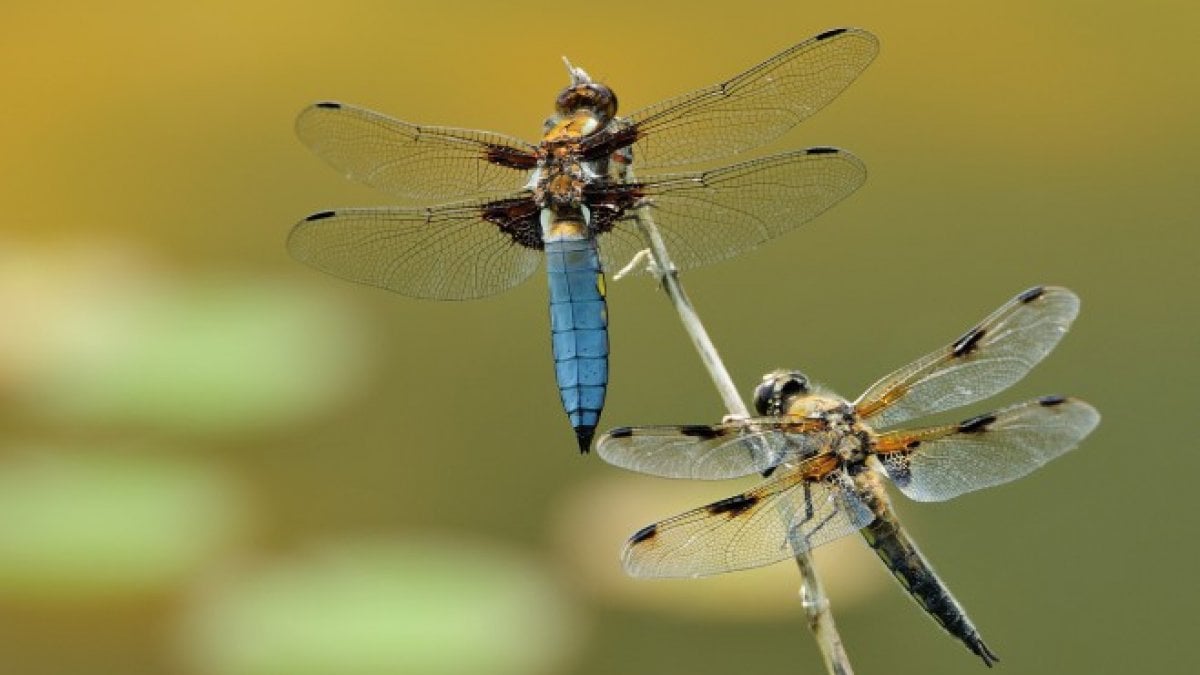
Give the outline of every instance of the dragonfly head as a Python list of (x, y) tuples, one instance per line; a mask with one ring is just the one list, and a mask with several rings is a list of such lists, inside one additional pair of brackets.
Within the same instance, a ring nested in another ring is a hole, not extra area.
[(777, 370), (764, 376), (762, 381), (756, 388), (754, 394), (754, 407), (758, 414), (764, 416), (777, 416), (785, 414), (794, 399), (811, 393), (810, 385), (807, 376), (797, 371)]
[(583, 112), (589, 113), (595, 118), (598, 128), (602, 128), (615, 117), (618, 105), (617, 98), (614, 92), (605, 85), (589, 81), (576, 82), (561, 91), (556, 100), (555, 107), (558, 114), (562, 117), (571, 117)]

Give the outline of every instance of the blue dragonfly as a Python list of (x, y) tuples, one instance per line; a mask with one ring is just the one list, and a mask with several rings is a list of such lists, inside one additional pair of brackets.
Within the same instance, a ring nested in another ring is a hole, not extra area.
[(879, 49), (874, 35), (840, 27), (812, 37), (721, 83), (673, 98), (620, 118), (614, 91), (567, 63), (572, 83), (560, 92), (537, 145), (498, 133), (414, 124), (341, 103), (319, 102), (301, 111), (296, 126), (298, 136), (312, 151), (348, 177), (415, 203), (458, 201), (429, 207), (346, 208), (316, 212), (295, 225), (287, 244), (293, 257), (336, 276), (418, 298), (453, 300), (483, 297), (504, 291), (530, 277), (544, 258), (548, 277), (552, 343), (558, 389), (582, 453), (589, 449), (604, 403), (608, 379), (608, 325), (604, 270), (625, 262), (645, 247), (636, 223), (643, 213), (652, 216), (680, 270), (729, 258), (810, 220), (856, 190), (866, 178), (862, 163), (846, 151), (825, 147), (807, 148), (702, 172), (634, 176), (630, 168), (650, 169), (702, 162), (744, 151), (774, 139), (833, 100), (870, 63)]

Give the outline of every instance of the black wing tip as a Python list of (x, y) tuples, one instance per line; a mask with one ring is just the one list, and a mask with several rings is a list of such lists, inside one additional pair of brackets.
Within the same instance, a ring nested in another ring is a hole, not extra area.
[(1029, 303), (1034, 301), (1043, 296), (1046, 292), (1046, 287), (1042, 286), (1036, 286), (1018, 294), (1017, 299), (1023, 303)]
[(330, 210), (314, 213), (304, 218), (304, 222), (311, 222), (326, 219), (335, 216), (337, 212)]
[(578, 444), (581, 454), (588, 454), (595, 433), (596, 425), (582, 425), (574, 427)]
[(814, 40), (825, 40), (847, 32), (850, 28), (840, 27), (827, 30), (815, 36)]
[(341, 103), (333, 101), (321, 101), (316, 103), (311, 107), (326, 109), (340, 109), (343, 107)]
[(809, 147), (805, 150), (805, 154), (810, 155), (817, 155), (838, 154), (842, 152), (840, 149), (833, 147), (825, 146)]
[(629, 542), (631, 545), (640, 543), (655, 537), (657, 533), (657, 524), (652, 524), (641, 529), (631, 536)]

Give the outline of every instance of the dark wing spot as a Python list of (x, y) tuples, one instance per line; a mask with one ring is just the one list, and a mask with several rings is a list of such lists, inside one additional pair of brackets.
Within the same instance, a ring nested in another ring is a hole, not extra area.
[(809, 155), (836, 154), (840, 151), (836, 148), (830, 147), (820, 146), (818, 147), (813, 147), (805, 149), (805, 153)]
[(501, 145), (489, 144), (485, 152), (485, 158), (490, 163), (509, 168), (523, 170), (531, 170), (537, 166), (539, 160), (535, 154), (518, 149)]
[(961, 357), (971, 354), (977, 347), (978, 343), (985, 335), (986, 331), (977, 327), (969, 331), (958, 339), (952, 346), (952, 354), (956, 357)]
[(716, 438), (722, 435), (722, 431), (711, 426), (701, 425), (688, 425), (680, 427), (680, 433), (686, 436), (703, 439), (711, 439)]
[(996, 415), (988, 413), (974, 417), (960, 423), (958, 427), (958, 432), (963, 433), (980, 433), (986, 431), (990, 425), (996, 421)]
[(323, 211), (312, 214), (305, 218), (305, 221), (315, 221), (324, 219), (332, 217), (336, 215), (336, 211)]
[(1050, 396), (1045, 396), (1038, 399), (1039, 404), (1046, 407), (1051, 407), (1059, 405), (1066, 402), (1067, 398), (1065, 396), (1057, 395), (1052, 395)]
[(329, 109), (341, 109), (342, 105), (340, 103), (329, 101), (324, 102), (319, 102), (314, 105), (318, 108)]
[(747, 494), (738, 495), (715, 502), (705, 508), (712, 515), (718, 515), (725, 514), (732, 518), (742, 513), (751, 508), (758, 503), (759, 498), (755, 496)]
[(517, 244), (535, 250), (542, 250), (544, 246), (539, 219), (540, 209), (531, 196), (524, 196), (490, 202), (481, 207), (480, 219), (497, 225), (500, 231), (511, 238)]
[(834, 28), (821, 33), (814, 38), (817, 40), (824, 40), (846, 32), (848, 30), (845, 28)]
[(1017, 299), (1024, 303), (1029, 303), (1043, 296), (1045, 292), (1045, 287), (1040, 286), (1029, 289), (1018, 295)]
[(911, 450), (917, 449), (921, 444), (921, 440), (913, 440), (905, 445), (905, 448)]
[(610, 430), (607, 434), (608, 437), (613, 438), (627, 438), (634, 435), (634, 430), (630, 427), (621, 427)]
[(640, 133), (636, 125), (631, 124), (611, 131), (605, 130), (597, 132), (588, 136), (583, 139), (579, 151), (580, 157), (586, 161), (595, 161), (609, 158), (612, 154), (630, 146), (640, 138)]
[(612, 184), (584, 185), (583, 196), (592, 213), (591, 227), (595, 233), (605, 233), (611, 230), (616, 222), (625, 217), (626, 211), (637, 206), (645, 195), (645, 188), (638, 183), (616, 185)]
[(637, 544), (654, 538), (657, 533), (657, 524), (653, 524), (643, 528), (630, 537), (630, 544)]

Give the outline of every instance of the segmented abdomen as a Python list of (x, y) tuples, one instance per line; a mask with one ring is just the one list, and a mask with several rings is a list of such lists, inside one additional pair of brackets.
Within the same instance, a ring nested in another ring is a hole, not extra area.
[(563, 405), (577, 434), (581, 450), (587, 450), (604, 404), (608, 377), (608, 357), (607, 316), (604, 278), (597, 248), (593, 240), (582, 238), (546, 241), (545, 248), (549, 285), (552, 343), (557, 381)]
[(926, 612), (949, 633), (960, 640), (989, 666), (1000, 659), (983, 643), (978, 631), (958, 603), (896, 519), (883, 494), (868, 496), (867, 502), (875, 515), (875, 520), (861, 531), (865, 539), (900, 583)]

